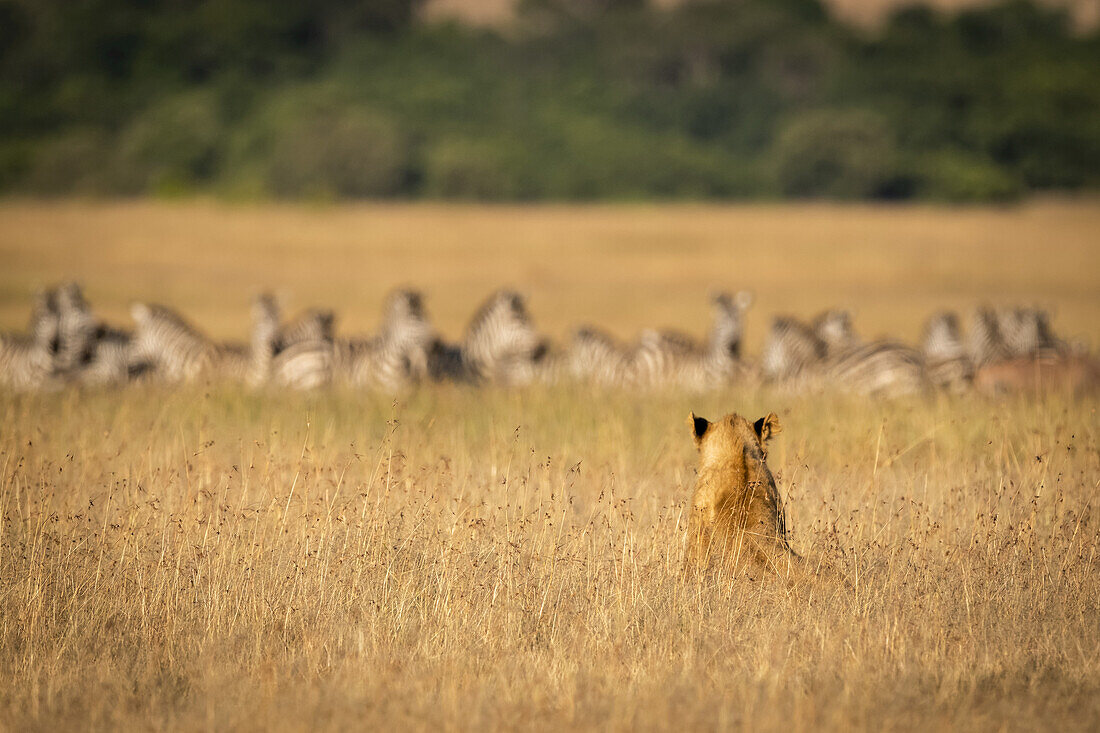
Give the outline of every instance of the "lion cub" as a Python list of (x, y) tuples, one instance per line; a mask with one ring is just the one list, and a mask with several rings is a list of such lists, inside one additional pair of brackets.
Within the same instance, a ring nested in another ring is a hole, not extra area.
[(686, 567), (697, 571), (716, 566), (756, 578), (773, 572), (789, 579), (795, 566), (801, 560), (791, 549), (787, 541), (783, 507), (772, 475), (765, 462), (768, 440), (782, 429), (777, 416), (772, 413), (751, 423), (740, 415), (730, 414), (712, 423), (692, 413), (688, 419), (701, 458), (692, 502)]

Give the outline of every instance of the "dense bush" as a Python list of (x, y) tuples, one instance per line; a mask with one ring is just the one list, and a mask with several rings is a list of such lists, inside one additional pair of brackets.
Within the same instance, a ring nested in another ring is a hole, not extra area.
[(774, 147), (779, 188), (783, 194), (794, 196), (824, 195), (841, 198), (857, 198), (881, 196), (890, 190), (890, 182), (897, 169), (895, 146), (892, 131), (878, 115), (861, 111), (842, 111), (822, 110), (799, 115), (781, 129)]
[(651, 8), (642, 0), (525, 0), (526, 15), (506, 34), (418, 22), (418, 0), (269, 3), (256, 0), (0, 0), (0, 190), (124, 194), (203, 190), (249, 195), (348, 197), (415, 196), (493, 200), (787, 196), (857, 198), (1001, 199), (1039, 190), (1100, 187), (1100, 34), (1074, 35), (1062, 15), (1019, 1), (949, 17), (924, 9), (905, 9), (873, 38), (832, 22), (816, 0), (752, 0), (686, 3), (672, 10)]
[(407, 156), (404, 138), (393, 122), (385, 117), (356, 109), (321, 110), (287, 121), (277, 129), (267, 156), (267, 176), (272, 192), (280, 196), (316, 195), (346, 197), (392, 196), (402, 190), (406, 173)]

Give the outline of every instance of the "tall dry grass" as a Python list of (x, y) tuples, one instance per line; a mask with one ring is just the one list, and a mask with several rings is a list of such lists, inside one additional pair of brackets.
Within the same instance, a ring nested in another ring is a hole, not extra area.
[[(105, 393), (4, 397), (0, 402), (0, 726), (12, 729), (119, 728), (252, 730), (417, 728), (656, 729), (1094, 729), (1100, 718), (1100, 583), (1094, 503), (1100, 470), (1095, 399), (991, 402), (965, 399), (878, 404), (840, 399), (802, 400), (766, 393), (636, 396), (565, 389), (495, 392), (440, 388), (389, 401), (351, 392), (296, 396), (197, 388), (170, 393), (150, 387)], [(852, 587), (826, 581), (791, 589), (772, 583), (682, 580), (679, 574), (694, 455), (684, 418), (689, 408), (712, 417), (733, 408), (753, 416), (775, 408), (786, 426), (768, 455), (786, 500), (796, 549), (839, 565)]]
[[(153, 387), (16, 396), (0, 393), (0, 729), (399, 729), (405, 727), (579, 729), (1095, 729), (1100, 721), (1100, 581), (1094, 501), (1100, 479), (1096, 397), (993, 401), (966, 398), (886, 403), (836, 398), (805, 399), (745, 389), (714, 395), (601, 393), (569, 388), (499, 392), (437, 387), (391, 399), (342, 391), (296, 396), (199, 385), (175, 391)], [(862, 330), (914, 337), (925, 314), (938, 307), (1032, 299), (1054, 306), (1061, 331), (1100, 337), (1099, 209), (1092, 203), (1039, 202), (1008, 210), (805, 206), (745, 207), (236, 207), (211, 204), (6, 202), (0, 213), (0, 326), (22, 325), (33, 286), (76, 276), (98, 308), (123, 323), (130, 299), (167, 301), (219, 336), (245, 335), (248, 298), (263, 286), (279, 287), (295, 305), (327, 304), (340, 310), (346, 330), (372, 327), (385, 289), (408, 281), (424, 288), (437, 321), (452, 336), (488, 290), (509, 283), (530, 293), (535, 317), (553, 335), (588, 319), (623, 333), (661, 323), (703, 331), (709, 288), (752, 286), (760, 298), (747, 323), (750, 350), (758, 347), (769, 313), (850, 305)], [(694, 455), (685, 419), (690, 409), (712, 418), (733, 409), (753, 417), (775, 410), (785, 425), (770, 451), (798, 551), (838, 565), (851, 587), (824, 581), (804, 587), (680, 579)]]

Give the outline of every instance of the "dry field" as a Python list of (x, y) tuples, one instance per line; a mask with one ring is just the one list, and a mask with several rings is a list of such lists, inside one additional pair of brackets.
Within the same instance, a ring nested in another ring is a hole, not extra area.
[[(579, 388), (484, 390), (444, 386), (392, 398), (339, 391), (300, 396), (201, 385), (174, 391), (156, 387), (0, 397), (0, 730), (603, 729), (838, 729), (1095, 730), (1100, 723), (1100, 522), (1093, 504), (1100, 484), (1100, 400), (1059, 395), (991, 401), (974, 397), (882, 403), (833, 397), (805, 399), (749, 389), (709, 395), (598, 393)], [(352, 328), (370, 328), (385, 288), (402, 281), (421, 284), (443, 329), (453, 334), (484, 291), (508, 281), (530, 292), (536, 317), (555, 335), (585, 316), (624, 332), (657, 322), (703, 330), (707, 288), (752, 285), (761, 298), (749, 321), (750, 345), (758, 342), (769, 312), (849, 303), (865, 330), (915, 335), (923, 315), (936, 306), (1032, 298), (1056, 307), (1060, 329), (1098, 339), (1100, 209), (1094, 205), (1047, 202), (1016, 209), (781, 207), (468, 208), (409, 206), (315, 209), (176, 204), (8, 203), (0, 207), (0, 316), (5, 327), (23, 323), (32, 286), (67, 276), (83, 279), (93, 303), (121, 321), (129, 299), (152, 297), (183, 308), (219, 336), (244, 335), (248, 297), (259, 285), (277, 285), (297, 303), (336, 305)], [(785, 425), (769, 451), (799, 552), (833, 561), (848, 580), (795, 587), (680, 578), (694, 454), (685, 418), (691, 409), (712, 418), (733, 409), (754, 417), (774, 409)]]

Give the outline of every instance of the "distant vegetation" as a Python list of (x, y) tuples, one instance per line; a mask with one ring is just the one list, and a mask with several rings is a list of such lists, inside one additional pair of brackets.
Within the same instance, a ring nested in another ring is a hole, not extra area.
[(797, 197), (998, 200), (1033, 191), (1100, 188), (1100, 34), (1073, 35), (1065, 15), (1020, 2), (944, 17), (924, 8), (904, 10), (872, 37), (833, 21), (816, 0), (744, 0), (656, 10), (637, 0), (528, 0), (516, 26), (506, 32), (421, 23), (414, 0), (271, 2), (264, 0), (0, 0), (0, 190), (46, 194), (169, 194), (205, 191), (236, 197), (418, 197), (497, 200)]

